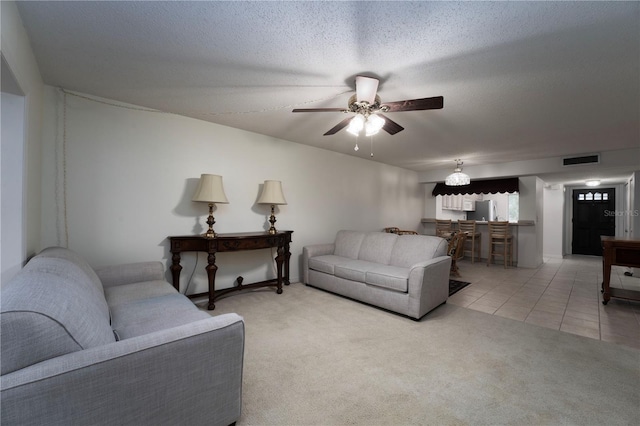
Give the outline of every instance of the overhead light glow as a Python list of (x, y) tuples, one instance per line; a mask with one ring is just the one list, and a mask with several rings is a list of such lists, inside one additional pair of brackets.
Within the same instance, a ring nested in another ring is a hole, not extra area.
[(359, 114), (357, 114), (353, 119), (352, 118), (348, 127), (347, 126), (347, 131), (355, 136), (358, 136), (360, 132), (363, 128), (365, 123), (365, 119), (363, 115)]
[(366, 136), (372, 136), (376, 134), (381, 130), (385, 123), (385, 120), (381, 117), (375, 114), (371, 114), (367, 119), (365, 126)]
[(381, 117), (375, 114), (365, 115), (358, 113), (351, 120), (346, 130), (351, 134), (357, 137), (364, 128), (366, 136), (372, 136), (376, 134), (383, 128), (385, 124), (385, 120)]
[(598, 180), (592, 179), (594, 180), (588, 180), (585, 182), (586, 186), (592, 187), (599, 186), (601, 182)]

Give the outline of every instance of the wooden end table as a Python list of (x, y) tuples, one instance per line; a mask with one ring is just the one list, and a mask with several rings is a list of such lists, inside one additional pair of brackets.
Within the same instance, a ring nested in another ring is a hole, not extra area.
[[(181, 253), (191, 251), (208, 253), (208, 263), (206, 268), (208, 279), (208, 292), (190, 295), (186, 295), (191, 298), (208, 295), (208, 310), (215, 309), (215, 299), (225, 294), (245, 289), (269, 286), (277, 286), (277, 295), (282, 293), (282, 284), (290, 285), (289, 275), (291, 235), (294, 231), (279, 231), (274, 234), (266, 232), (253, 232), (218, 234), (213, 238), (208, 238), (200, 235), (192, 236), (170, 236), (170, 250), (172, 254), (172, 264), (170, 268), (172, 275), (174, 287), (179, 291), (179, 279), (182, 268), (180, 264)], [(277, 254), (275, 258), (277, 273), (277, 278), (250, 284), (243, 284), (243, 277), (239, 276), (236, 280), (239, 285), (227, 289), (215, 290), (215, 277), (218, 267), (215, 262), (215, 254), (219, 252), (230, 252), (262, 249), (277, 247)]]
[(606, 305), (612, 297), (640, 301), (640, 292), (632, 290), (628, 290), (610, 287), (611, 266), (615, 265), (631, 267), (640, 267), (640, 240), (635, 240), (627, 238), (618, 238), (611, 236), (601, 236), (601, 241), (603, 249), (603, 280), (602, 287), (603, 299), (602, 303)]

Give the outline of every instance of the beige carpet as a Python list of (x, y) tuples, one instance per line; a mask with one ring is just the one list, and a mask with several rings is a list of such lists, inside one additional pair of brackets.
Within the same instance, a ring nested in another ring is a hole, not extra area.
[(613, 425), (640, 424), (640, 351), (446, 304), (436, 309), (418, 322), (297, 283), (287, 287), (280, 296), (272, 288), (234, 294), (216, 302), (214, 315), (235, 311), (246, 319), (246, 339), (242, 415), (237, 425), (491, 425), (502, 424), (525, 425)]

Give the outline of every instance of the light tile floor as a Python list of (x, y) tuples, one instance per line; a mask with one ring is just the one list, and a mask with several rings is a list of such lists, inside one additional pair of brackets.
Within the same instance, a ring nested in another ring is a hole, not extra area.
[[(458, 263), (461, 275), (456, 279), (472, 283), (449, 298), (448, 303), (483, 312), (575, 334), (640, 349), (640, 302), (612, 298), (606, 306), (601, 303), (602, 257), (570, 255), (562, 259), (546, 259), (539, 268), (506, 268), (502, 265), (487, 266), (485, 261), (473, 263), (466, 258)], [(624, 277), (625, 268), (614, 266), (611, 277), (611, 287), (640, 290), (640, 277)]]

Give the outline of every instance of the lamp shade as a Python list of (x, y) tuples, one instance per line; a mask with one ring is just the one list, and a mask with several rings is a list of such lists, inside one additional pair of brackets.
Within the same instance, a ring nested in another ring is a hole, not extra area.
[(461, 186), (470, 184), (470, 180), (469, 176), (465, 174), (460, 171), (461, 172), (455, 172), (450, 175), (446, 177), (445, 184), (448, 186)]
[(358, 136), (360, 132), (363, 128), (365, 124), (365, 117), (361, 114), (357, 114), (350, 120), (349, 124), (350, 123), (348, 127), (347, 128), (347, 132), (348, 132), (355, 136)]
[(257, 202), (259, 204), (283, 205), (287, 204), (283, 194), (281, 181), (271, 180), (265, 180), (263, 185), (262, 192)]
[(229, 203), (224, 191), (222, 180), (222, 177), (218, 175), (206, 174), (201, 174), (200, 180), (198, 186), (191, 201), (213, 203)]
[(378, 133), (382, 129), (385, 124), (385, 120), (377, 114), (373, 114), (368, 117), (365, 126), (366, 136), (372, 136)]
[(470, 184), (470, 178), (467, 174), (463, 173), (461, 167), (463, 163), (461, 160), (456, 160), (456, 167), (453, 173), (446, 177), (445, 185), (450, 186), (461, 186)]

